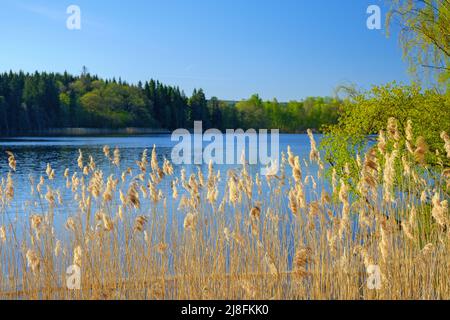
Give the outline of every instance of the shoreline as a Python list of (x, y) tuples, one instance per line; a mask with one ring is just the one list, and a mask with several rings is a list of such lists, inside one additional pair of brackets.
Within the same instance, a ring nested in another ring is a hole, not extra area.
[[(117, 136), (156, 134), (171, 134), (172, 131), (165, 129), (145, 128), (127, 127), (125, 128), (119, 128), (115, 129), (111, 128), (55, 128), (37, 131), (15, 132), (4, 134), (0, 134), (0, 139), (28, 137), (64, 137), (77, 136), (81, 137), (98, 136), (112, 136), (119, 135)], [(300, 130), (295, 132), (278, 132), (281, 134), (307, 134), (306, 130)], [(320, 130), (313, 129), (313, 134), (321, 134)], [(188, 131), (192, 134), (194, 131), (192, 128)], [(238, 128), (233, 130), (240, 129)]]
[(49, 137), (56, 136), (98, 136), (131, 135), (159, 134), (169, 134), (172, 132), (164, 129), (146, 128), (127, 127), (125, 128), (119, 128), (115, 129), (109, 128), (55, 128), (43, 130), (35, 131), (20, 132), (16, 132), (5, 134), (0, 134), (0, 138), (11, 138), (30, 137), (49, 136)]

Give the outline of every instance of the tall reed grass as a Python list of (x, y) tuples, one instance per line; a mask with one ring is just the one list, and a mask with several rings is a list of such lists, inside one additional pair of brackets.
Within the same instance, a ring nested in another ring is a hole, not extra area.
[[(12, 215), (10, 209), (15, 193), (14, 172), (19, 165), (13, 152), (7, 153), (10, 170), (0, 183), (0, 299), (450, 299), (450, 232), (448, 208), (450, 168), (431, 168), (426, 165), (427, 146), (423, 138), (412, 136), (411, 123), (407, 126), (405, 144), (400, 140), (396, 119), (390, 119), (386, 132), (380, 132), (377, 144), (355, 160), (358, 170), (358, 179), (351, 175), (348, 167), (340, 178), (332, 168), (330, 182), (326, 182), (326, 168), (310, 131), (311, 151), (309, 159), (301, 159), (289, 149), (282, 156), (279, 171), (264, 177), (250, 174), (250, 167), (244, 164), (240, 169), (230, 170), (224, 175), (210, 164), (207, 173), (200, 171), (188, 175), (184, 168), (176, 177), (173, 165), (167, 160), (160, 161), (154, 148), (149, 156), (145, 150), (134, 168), (122, 168), (120, 150), (103, 147), (104, 156), (110, 164), (110, 172), (101, 171), (93, 158), (80, 152), (76, 161), (79, 170), (70, 173), (69, 169), (48, 167), (40, 179), (30, 179), (31, 190), (28, 203), (38, 203)], [(81, 290), (71, 290), (66, 287), (67, 269), (72, 264), (81, 269)], [(380, 269), (381, 286), (376, 290), (367, 285), (373, 265)], [(54, 182), (62, 179), (73, 200), (69, 209)], [(64, 226), (58, 226), (55, 215), (56, 209), (71, 212), (65, 219)], [(447, 156), (450, 157), (450, 139), (446, 133), (441, 133)]]

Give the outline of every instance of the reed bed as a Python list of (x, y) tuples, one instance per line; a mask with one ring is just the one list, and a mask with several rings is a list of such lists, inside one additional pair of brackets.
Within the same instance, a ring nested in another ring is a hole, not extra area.
[[(81, 152), (76, 160), (79, 169), (75, 172), (49, 166), (39, 179), (30, 178), (30, 195), (23, 212), (11, 212), (11, 204), (15, 196), (14, 172), (19, 165), (13, 153), (8, 152), (9, 173), (2, 179), (0, 186), (0, 299), (450, 299), (450, 230), (448, 208), (450, 173), (449, 167), (428, 167), (426, 161), (429, 151), (423, 138), (412, 136), (411, 122), (406, 129), (406, 141), (401, 141), (395, 119), (390, 119), (386, 132), (380, 132), (377, 143), (343, 169), (340, 176), (332, 169), (328, 180), (325, 165), (310, 131), (311, 151), (309, 159), (300, 159), (288, 149), (281, 157), (279, 169), (264, 177), (250, 173), (251, 167), (245, 164), (224, 174), (210, 164), (206, 173), (200, 170), (187, 174), (185, 168), (178, 172), (167, 159), (159, 159), (155, 150), (142, 152), (134, 168), (122, 168), (120, 150), (105, 146), (103, 152), (110, 169), (99, 170), (93, 158)], [(67, 289), (68, 266), (78, 266), (81, 271), (81, 288), (77, 290)], [(367, 284), (375, 269), (379, 270), (380, 285), (374, 288)], [(441, 133), (446, 156), (450, 158), (450, 139), (446, 133)], [(60, 210), (69, 212), (62, 226), (57, 222)], [(350, 166), (356, 166), (359, 175), (351, 175)], [(58, 181), (64, 181), (64, 190), (57, 189)], [(71, 200), (66, 203), (62, 193), (69, 193)]]

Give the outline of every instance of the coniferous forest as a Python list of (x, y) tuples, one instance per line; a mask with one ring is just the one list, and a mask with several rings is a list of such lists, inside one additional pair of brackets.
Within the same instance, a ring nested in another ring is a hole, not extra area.
[(177, 87), (165, 85), (158, 81), (153, 80), (131, 84), (119, 79), (102, 79), (83, 68), (81, 75), (75, 76), (68, 73), (50, 73), (42, 72), (28, 73), (11, 71), (0, 75), (0, 134), (4, 135), (34, 132), (38, 133), (53, 128), (113, 128), (136, 127), (172, 130), (178, 128), (192, 128), (194, 121), (203, 121), (203, 128), (217, 128), (223, 130), (231, 128), (277, 128), (284, 132), (300, 132), (310, 128), (320, 129), (321, 125), (336, 122), (340, 100), (327, 97), (308, 98), (303, 101), (293, 101), (286, 103), (281, 103), (276, 100), (264, 101), (257, 95), (238, 102), (221, 100), (215, 97), (207, 99), (202, 89), (195, 89), (190, 97)]

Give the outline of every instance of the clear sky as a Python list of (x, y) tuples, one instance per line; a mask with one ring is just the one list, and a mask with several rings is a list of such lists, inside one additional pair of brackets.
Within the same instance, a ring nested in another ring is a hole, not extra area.
[[(363, 88), (396, 80), (403, 83), (409, 83), (406, 64), (402, 60), (402, 53), (396, 37), (386, 38), (384, 30), (369, 30), (366, 26), (367, 8), (371, 3), (382, 6), (382, 15), (387, 14), (381, 0), (142, 0), (121, 1), (117, 0), (0, 0), (0, 71), (10, 70), (70, 72), (78, 75), (85, 64), (90, 72), (106, 78), (119, 77), (130, 82), (144, 81), (153, 78), (172, 85), (179, 85), (189, 96), (194, 88), (204, 88), (207, 97), (216, 96), (222, 99), (243, 99), (256, 92), (265, 99), (277, 98), (284, 101), (319, 95), (331, 95), (338, 84), (354, 83)], [(67, 7), (73, 3), (81, 8), (81, 30), (66, 29)]]

